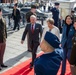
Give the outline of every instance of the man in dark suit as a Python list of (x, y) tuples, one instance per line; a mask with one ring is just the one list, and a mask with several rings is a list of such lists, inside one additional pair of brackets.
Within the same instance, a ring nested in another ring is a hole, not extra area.
[(59, 15), (59, 3), (56, 2), (55, 5), (55, 7), (51, 9), (51, 10), (53, 17), (51, 18), (53, 18), (55, 22), (54, 21), (54, 25), (58, 27)]
[(61, 62), (63, 58), (63, 52), (62, 48), (59, 47), (60, 43), (59, 39), (56, 37), (58, 36), (56, 36), (50, 32), (46, 32), (46, 33), (43, 40), (42, 41), (40, 45), (41, 49), (44, 53), (44, 54), (37, 58), (36, 59), (34, 63), (34, 67), (35, 75), (57, 75), (57, 73), (59, 69)]
[[(36, 55), (37, 49), (39, 45), (39, 41), (41, 39), (42, 35), (42, 26), (40, 24), (36, 23), (36, 16), (35, 15), (31, 15), (30, 19), (30, 23), (27, 24), (25, 30), (23, 34), (21, 43), (23, 44), (24, 41), (27, 33), (28, 33), (29, 39), (29, 45), (32, 51), (32, 60), (30, 68), (34, 67), (33, 66), (34, 61), (36, 57)], [(39, 38), (39, 32), (40, 34), (40, 39)]]
[(18, 8), (17, 10), (17, 4), (15, 4), (14, 7), (12, 14), (11, 18), (12, 17), (14, 21), (14, 26), (13, 30), (17, 29), (15, 28), (18, 27), (18, 31), (20, 29), (19, 22), (21, 18), (20, 12)]
[[(31, 5), (31, 10), (27, 12), (25, 17), (26, 17), (27, 24), (28, 23), (30, 23), (30, 16), (32, 15), (36, 15), (36, 6), (35, 5)], [(30, 47), (28, 41), (29, 37), (27, 33), (27, 43), (28, 51), (31, 52)]]

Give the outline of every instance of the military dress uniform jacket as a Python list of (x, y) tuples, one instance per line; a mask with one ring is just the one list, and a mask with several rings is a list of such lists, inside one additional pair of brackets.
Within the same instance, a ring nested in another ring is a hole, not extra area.
[(2, 43), (6, 42), (7, 34), (6, 28), (6, 24), (3, 20), (5, 19), (1, 20), (3, 19), (0, 19), (0, 43)]
[(55, 22), (54, 25), (57, 26), (58, 26), (59, 16), (59, 10), (58, 9), (54, 7), (54, 8), (51, 9), (51, 10), (53, 17), (51, 18), (53, 18)]
[(57, 73), (59, 69), (61, 62), (63, 58), (63, 50), (61, 49), (55, 49), (55, 51), (51, 53), (44, 54), (37, 58), (36, 59), (34, 63), (34, 65), (35, 75), (57, 75)]

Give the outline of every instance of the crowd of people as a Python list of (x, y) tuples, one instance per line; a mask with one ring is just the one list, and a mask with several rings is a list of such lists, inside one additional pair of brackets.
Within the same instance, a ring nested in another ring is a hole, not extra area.
[[(52, 18), (49, 18), (46, 20), (47, 28), (44, 28), (44, 31), (41, 24), (37, 23), (37, 17), (35, 11), (36, 13), (36, 6), (34, 5), (31, 6), (31, 10), (28, 12), (27, 12), (25, 17), (27, 21), (27, 23), (24, 31), (22, 36), (21, 43), (22, 44), (23, 44), (27, 34), (28, 39), (27, 37), (28, 46), (27, 44), (28, 48), (28, 51), (31, 52), (32, 56), (32, 61), (30, 63), (30, 67), (28, 68), (32, 69), (34, 66), (34, 71), (35, 75), (57, 75), (57, 73), (60, 67), (61, 64), (62, 66), (61, 71), (61, 75), (65, 75), (66, 71), (66, 59), (69, 62), (72, 75), (76, 75), (76, 54), (75, 56), (76, 52), (75, 50), (76, 48), (76, 22), (74, 18), (75, 17), (71, 15), (67, 15), (65, 18), (64, 23), (62, 29), (62, 38), (60, 41), (60, 32), (58, 27), (59, 15), (59, 3), (56, 2), (55, 5), (56, 6), (49, 11), (52, 12)], [(6, 41), (7, 35), (6, 24), (4, 18), (2, 16), (2, 11), (0, 8), (0, 70), (2, 70), (2, 67), (7, 67), (3, 62), (3, 58), (6, 46)], [(19, 22), (21, 18), (19, 10), (17, 8), (17, 4), (15, 4), (11, 18), (13, 17), (14, 21), (14, 26), (13, 30), (15, 30), (17, 26), (19, 31), (19, 28), (20, 30), (18, 23)], [(40, 44), (41, 49), (44, 53), (44, 54), (37, 58), (36, 57), (37, 49)], [(62, 61), (62, 65), (61, 63)]]

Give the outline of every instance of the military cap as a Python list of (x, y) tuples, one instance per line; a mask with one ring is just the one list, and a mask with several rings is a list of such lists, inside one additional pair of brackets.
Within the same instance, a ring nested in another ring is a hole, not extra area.
[(48, 31), (47, 31), (44, 37), (44, 40), (50, 45), (54, 48), (61, 48), (59, 47), (60, 43), (60, 42), (57, 36)]
[(59, 3), (57, 2), (53, 3), (56, 5), (59, 5)]

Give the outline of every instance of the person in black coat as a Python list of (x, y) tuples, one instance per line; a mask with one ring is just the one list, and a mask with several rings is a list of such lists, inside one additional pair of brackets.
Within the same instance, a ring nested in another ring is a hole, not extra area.
[(45, 53), (39, 57), (35, 59), (34, 66), (35, 75), (57, 75), (57, 73), (59, 69), (61, 62), (63, 58), (63, 52), (62, 48), (59, 47), (60, 43), (60, 42), (56, 35), (52, 34), (51, 32), (47, 31), (44, 37), (44, 38), (40, 44), (41, 50)]
[(54, 21), (54, 25), (58, 27), (59, 15), (59, 3), (56, 2), (55, 5), (55, 7), (51, 9), (52, 14), (52, 18), (53, 18), (55, 22)]
[(36, 15), (36, 6), (35, 5), (31, 5), (31, 10), (27, 12), (25, 17), (28, 24), (30, 21), (30, 16), (32, 15)]
[(75, 20), (74, 25), (75, 33), (72, 39), (72, 50), (69, 62), (70, 62), (71, 66), (71, 69), (72, 75), (76, 75), (76, 22)]
[(21, 17), (19, 9), (17, 9), (17, 4), (15, 4), (14, 7), (11, 18), (13, 18), (14, 22), (14, 26), (13, 30), (17, 29), (16, 28), (17, 26), (19, 31), (20, 27), (19, 24)]
[[(22, 37), (21, 43), (23, 44), (26, 36), (28, 33), (29, 38), (28, 39), (29, 43), (28, 41), (31, 51), (32, 51), (32, 62), (29, 64), (31, 64), (30, 67), (31, 69), (33, 67), (34, 61), (36, 57), (37, 48), (38, 48), (40, 41), (40, 40), (42, 36), (42, 26), (40, 24), (36, 23), (36, 19), (37, 19), (35, 15), (31, 15), (30, 19), (30, 23), (27, 24), (23, 34)], [(40, 34), (40, 38), (39, 36)]]

